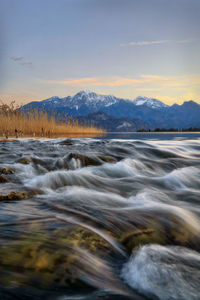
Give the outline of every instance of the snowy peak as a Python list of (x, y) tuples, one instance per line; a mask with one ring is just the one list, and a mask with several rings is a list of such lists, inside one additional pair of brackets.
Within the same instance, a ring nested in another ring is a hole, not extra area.
[(138, 96), (134, 101), (133, 99), (133, 103), (137, 106), (145, 105), (150, 108), (155, 109), (159, 109), (168, 107), (169, 106), (160, 101), (156, 99), (152, 98), (145, 97), (141, 96)]
[(97, 94), (95, 92), (87, 91), (81, 91), (79, 92), (71, 98), (74, 99), (84, 100), (91, 101), (104, 101), (106, 96)]
[(54, 96), (52, 97), (42, 101), (44, 103), (57, 103), (61, 98), (57, 96)]
[(103, 108), (114, 106), (112, 105), (118, 104), (122, 102), (125, 103), (129, 103), (133, 104), (137, 106), (144, 106), (148, 107), (152, 109), (161, 109), (166, 108), (169, 106), (156, 99), (147, 97), (139, 96), (134, 100), (133, 101), (125, 99), (116, 98), (115, 96), (111, 95), (106, 95), (96, 94), (95, 92), (89, 91), (81, 91), (74, 95), (75, 96), (70, 96), (62, 98), (55, 96), (52, 97), (43, 101), (42, 101), (44, 105), (48, 105), (68, 107), (78, 110), (82, 107), (88, 107), (97, 111), (98, 110)]
[(87, 91), (81, 91), (74, 95), (75, 96), (70, 96), (62, 98), (55, 96), (52, 97), (41, 102), (45, 105), (48, 105), (68, 107), (73, 108), (77, 110), (81, 107), (85, 106), (86, 107), (90, 107), (88, 108), (98, 110), (103, 107), (106, 108), (122, 102), (125, 103), (129, 103), (133, 104), (137, 106), (146, 106), (152, 109), (161, 109), (166, 108), (169, 106), (156, 99), (140, 96), (138, 97), (134, 100), (133, 101), (125, 99), (117, 98), (115, 96), (111, 95), (106, 95), (96, 94), (95, 92)]
[(41, 103), (45, 105), (61, 106), (66, 107), (70, 107), (71, 109), (75, 108), (77, 110), (81, 107), (85, 106), (93, 109), (98, 109), (102, 107), (107, 107), (117, 103), (121, 100), (111, 95), (102, 95), (89, 91), (81, 91), (74, 95), (75, 96), (70, 96), (62, 98), (55, 96), (52, 97), (42, 101)]
[[(61, 116), (65, 117), (67, 115), (76, 118), (82, 116), (86, 116), (102, 111), (110, 116), (114, 116), (117, 118), (122, 118), (137, 119), (142, 117), (143, 122), (149, 123), (151, 128), (179, 128), (200, 127), (200, 122), (199, 118), (200, 114), (200, 105), (192, 101), (185, 102), (181, 105), (176, 104), (169, 106), (156, 99), (140, 96), (133, 100), (122, 99), (111, 95), (101, 95), (88, 91), (81, 91), (73, 96), (69, 96), (62, 98), (55, 96), (42, 101), (37, 101), (26, 104), (23, 108), (25, 112), (33, 111), (31, 109), (46, 110), (49, 115), (52, 114), (61, 117)], [(124, 130), (129, 128), (128, 121), (124, 119), (122, 123), (115, 123), (116, 127), (121, 125), (120, 130)], [(145, 127), (140, 122), (141, 128)], [(117, 129), (112, 126), (112, 130)], [(104, 118), (103, 114), (100, 118)]]
[(93, 107), (108, 106), (112, 105), (118, 102), (118, 98), (115, 97), (110, 95), (103, 95), (97, 94), (93, 92), (87, 91), (81, 91), (75, 95), (72, 98), (71, 96), (70, 102), (72, 106), (75, 105), (84, 105), (88, 106), (89, 105)]

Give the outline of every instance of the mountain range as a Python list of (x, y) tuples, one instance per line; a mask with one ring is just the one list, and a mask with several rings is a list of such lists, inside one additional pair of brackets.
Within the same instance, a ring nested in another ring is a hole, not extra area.
[(133, 100), (118, 98), (111, 95), (100, 95), (93, 92), (81, 91), (75, 95), (62, 98), (55, 96), (42, 101), (31, 102), (23, 106), (23, 110), (27, 112), (33, 109), (44, 110), (49, 114), (55, 114), (55, 115), (63, 118), (67, 115), (77, 119), (82, 122), (87, 121), (87, 123), (90, 121), (101, 126), (109, 131), (134, 131), (141, 129), (169, 128), (179, 128), (200, 127), (200, 105), (192, 100), (185, 102), (181, 105), (175, 104), (171, 106), (165, 104), (157, 99), (140, 96)]

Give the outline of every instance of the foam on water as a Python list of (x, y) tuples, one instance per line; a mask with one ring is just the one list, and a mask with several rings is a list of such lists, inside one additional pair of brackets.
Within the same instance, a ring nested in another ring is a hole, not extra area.
[[(35, 295), (41, 298), (49, 292), (60, 279), (65, 278), (66, 269), (62, 270), (62, 257), (70, 258), (69, 264), (80, 282), (68, 286), (65, 281), (61, 290), (56, 284), (55, 291), (59, 293), (59, 299), (126, 299), (197, 300), (200, 293), (200, 200), (200, 140), (187, 141), (183, 140), (163, 141), (72, 139), (19, 140), (14, 143), (4, 142), (0, 150), (0, 170), (6, 167), (15, 171), (4, 175), (10, 180), (1, 184), (1, 194), (23, 191), (29, 195), (25, 200), (0, 201), (0, 240), (4, 248), (8, 245), (7, 253), (14, 249), (12, 259), (3, 264), (4, 258), (0, 248), (0, 297), (4, 290), (1, 280), (5, 277), (10, 284), (9, 290), (20, 292), (23, 300), (28, 293), (34, 299)], [(45, 277), (45, 284), (41, 289), (36, 285), (36, 295), (30, 285), (41, 275)], [(49, 257), (48, 266), (38, 274), (38, 266), (45, 264)], [(53, 276), (57, 276), (49, 288), (45, 287)], [(29, 282), (21, 284), (20, 280), (24, 275)], [(21, 244), (18, 251), (14, 246)], [(36, 263), (36, 270), (30, 269)]]
[(156, 295), (161, 300), (199, 300), (200, 290), (200, 255), (198, 252), (192, 251), (182, 247), (166, 247), (158, 245), (150, 245), (142, 247), (132, 254), (129, 260), (123, 267), (121, 275), (125, 282), (133, 288), (153, 299)]

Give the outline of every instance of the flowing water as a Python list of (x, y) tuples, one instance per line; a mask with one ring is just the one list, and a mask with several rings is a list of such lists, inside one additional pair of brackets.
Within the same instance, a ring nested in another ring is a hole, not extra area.
[(0, 171), (1, 175), (0, 192), (0, 299), (57, 299), (61, 300), (112, 299), (130, 299), (195, 300), (200, 299), (200, 144), (200, 135), (170, 135), (142, 134), (131, 136), (124, 136), (120, 139), (116, 136), (109, 136), (98, 139), (24, 139), (0, 143)]

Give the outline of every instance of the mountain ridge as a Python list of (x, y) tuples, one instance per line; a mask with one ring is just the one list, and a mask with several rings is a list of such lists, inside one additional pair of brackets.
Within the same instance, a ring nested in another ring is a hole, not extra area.
[(140, 119), (144, 122), (149, 124), (151, 130), (158, 127), (163, 128), (187, 128), (193, 126), (200, 126), (200, 105), (192, 100), (186, 101), (182, 104), (174, 104), (170, 106), (157, 99), (148, 97), (139, 96), (133, 100), (128, 99), (118, 98), (112, 95), (101, 95), (88, 91), (80, 91), (73, 96), (69, 96), (61, 98), (56, 96), (40, 101), (27, 103), (23, 108), (25, 112), (30, 110), (31, 108), (40, 110), (43, 109), (49, 114), (54, 114), (57, 116), (65, 116), (67, 115), (76, 118), (101, 111), (111, 116), (118, 118)]

